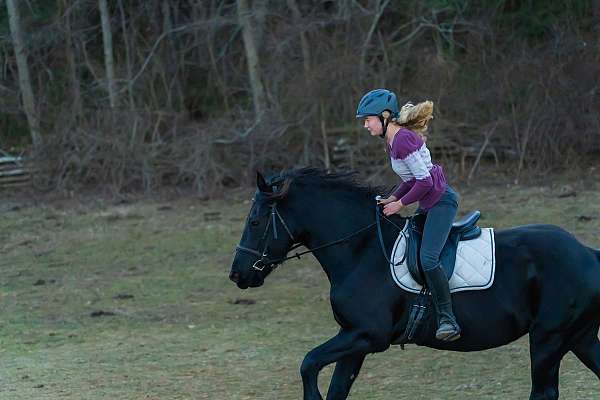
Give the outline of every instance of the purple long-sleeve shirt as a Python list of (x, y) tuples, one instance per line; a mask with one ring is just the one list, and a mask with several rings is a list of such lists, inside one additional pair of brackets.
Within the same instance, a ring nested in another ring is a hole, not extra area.
[(405, 128), (401, 128), (395, 135), (390, 150), (392, 168), (402, 181), (393, 194), (405, 205), (418, 201), (420, 208), (427, 210), (434, 206), (441, 197), (445, 190), (447, 185), (442, 167), (432, 163), (430, 153), (421, 137), (415, 133)]

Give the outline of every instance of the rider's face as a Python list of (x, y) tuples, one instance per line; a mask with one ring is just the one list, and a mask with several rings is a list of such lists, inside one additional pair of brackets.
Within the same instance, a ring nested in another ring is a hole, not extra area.
[(383, 132), (383, 128), (380, 119), (376, 116), (367, 116), (364, 120), (364, 127), (369, 131), (371, 136), (379, 136)]

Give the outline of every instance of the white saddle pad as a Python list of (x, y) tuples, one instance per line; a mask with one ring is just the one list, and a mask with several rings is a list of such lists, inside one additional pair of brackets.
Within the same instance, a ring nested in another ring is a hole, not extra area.
[[(473, 290), (483, 290), (492, 286), (495, 272), (495, 246), (493, 228), (482, 228), (482, 233), (479, 238), (458, 243), (454, 272), (449, 282), (450, 292)], [(404, 234), (400, 234), (393, 247), (391, 261), (391, 272), (395, 281), (402, 289), (418, 294), (423, 287), (412, 278), (405, 261), (401, 264), (394, 266), (402, 259), (406, 245)], [(406, 224), (403, 232), (407, 235), (408, 224)]]

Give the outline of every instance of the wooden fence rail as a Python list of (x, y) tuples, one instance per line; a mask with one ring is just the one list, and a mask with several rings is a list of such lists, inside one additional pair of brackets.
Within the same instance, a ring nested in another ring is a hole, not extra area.
[(27, 185), (31, 183), (31, 173), (25, 164), (22, 157), (6, 156), (0, 156), (0, 189)]

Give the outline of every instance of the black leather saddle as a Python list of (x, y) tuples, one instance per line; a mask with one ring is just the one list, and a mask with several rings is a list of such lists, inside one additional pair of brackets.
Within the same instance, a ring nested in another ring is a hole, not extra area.
[[(454, 269), (456, 257), (456, 252), (459, 241), (471, 240), (477, 238), (481, 235), (481, 228), (476, 225), (481, 215), (480, 211), (476, 210), (469, 213), (459, 220), (455, 221), (452, 226), (450, 233), (441, 253), (440, 258), (444, 271), (448, 279), (452, 276)], [(409, 219), (409, 225), (406, 252), (405, 257), (406, 257), (408, 269), (414, 280), (421, 285), (425, 284), (420, 259), (420, 250), (423, 230), (426, 218), (426, 214), (417, 214)]]

